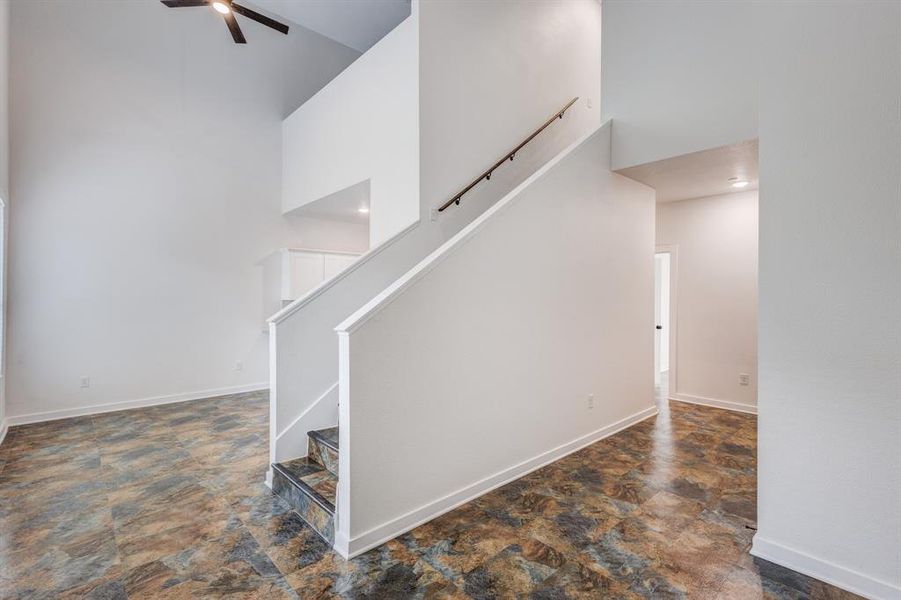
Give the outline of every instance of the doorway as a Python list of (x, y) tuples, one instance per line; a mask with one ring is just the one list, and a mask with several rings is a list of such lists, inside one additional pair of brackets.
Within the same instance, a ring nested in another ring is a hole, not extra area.
[(675, 371), (674, 366), (674, 297), (673, 288), (675, 261), (675, 248), (663, 247), (658, 247), (654, 259), (655, 267), (654, 306), (655, 310), (654, 353), (654, 374), (655, 396), (658, 403), (664, 402), (669, 399), (670, 390), (674, 388), (672, 381), (672, 375)]

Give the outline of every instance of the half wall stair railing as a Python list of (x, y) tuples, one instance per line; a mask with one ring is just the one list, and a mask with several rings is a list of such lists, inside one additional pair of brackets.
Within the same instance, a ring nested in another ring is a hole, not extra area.
[[(349, 536), (349, 511), (344, 524), (340, 523), (340, 510), (348, 510), (349, 499), (340, 497), (341, 460), (338, 442), (343, 434), (349, 440), (349, 423), (343, 422), (339, 413), (341, 369), (338, 364), (339, 341), (334, 327), (376, 299), (448, 239), (448, 232), (436, 227), (420, 228), (419, 220), (369, 251), (348, 267), (284, 308), (269, 319), (271, 396), (270, 419), (270, 469), (266, 478), (276, 493), (282, 495), (304, 520), (342, 554), (351, 552)], [(437, 210), (443, 211), (453, 204), (459, 204), (462, 197), (508, 161), (512, 161), (523, 148), (576, 104), (580, 97), (574, 97), (514, 148)], [(323, 477), (327, 498), (311, 487), (287, 465), (298, 459), (306, 456), (305, 467), (311, 467), (316, 478)], [(367, 269), (363, 275), (350, 275)], [(548, 162), (541, 169), (550, 169)]]
[(490, 180), (493, 172), (509, 160), (512, 161), (517, 153), (525, 146), (549, 126), (557, 119), (562, 119), (566, 111), (578, 101), (579, 97), (575, 97), (570, 101), (523, 141), (495, 163), (491, 167), (465, 187), (453, 197), (438, 208), (438, 212), (442, 212), (453, 204), (460, 205), (461, 197), (483, 180)]

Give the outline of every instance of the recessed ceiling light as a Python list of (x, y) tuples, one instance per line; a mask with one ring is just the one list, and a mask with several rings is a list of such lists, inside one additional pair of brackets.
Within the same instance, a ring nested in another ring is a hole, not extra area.
[(746, 180), (741, 180), (737, 178), (732, 178), (728, 181), (730, 181), (733, 188), (743, 188), (749, 186), (750, 182)]
[(222, 14), (227, 14), (231, 12), (231, 9), (226, 2), (217, 1), (212, 2), (212, 7), (218, 12)]
[(358, 208), (358, 212), (364, 214), (366, 214), (370, 212), (369, 208), (364, 206), (365, 207), (362, 207)]

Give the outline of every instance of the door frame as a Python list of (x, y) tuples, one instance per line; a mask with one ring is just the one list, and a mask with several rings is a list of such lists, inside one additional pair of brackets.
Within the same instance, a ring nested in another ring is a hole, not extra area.
[(677, 287), (678, 275), (678, 244), (673, 244), (655, 246), (655, 255), (665, 253), (670, 255), (669, 291), (670, 295), (670, 311), (669, 320), (670, 328), (669, 335), (668, 362), (669, 366), (668, 373), (668, 387), (669, 399), (677, 394), (677, 388), (678, 356), (676, 351), (678, 335), (678, 300)]

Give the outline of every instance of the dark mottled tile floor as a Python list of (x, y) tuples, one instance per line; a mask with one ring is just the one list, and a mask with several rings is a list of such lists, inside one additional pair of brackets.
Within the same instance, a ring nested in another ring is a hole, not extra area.
[(261, 483), (267, 466), (268, 403), (264, 392), (17, 427), (0, 447), (0, 598), (178, 598), (201, 597), (272, 598), (711, 598), (838, 599), (852, 596), (821, 583), (748, 556), (755, 516), (755, 419), (751, 416), (678, 404), (652, 418), (482, 497), (350, 562), (341, 560), (308, 527)]

